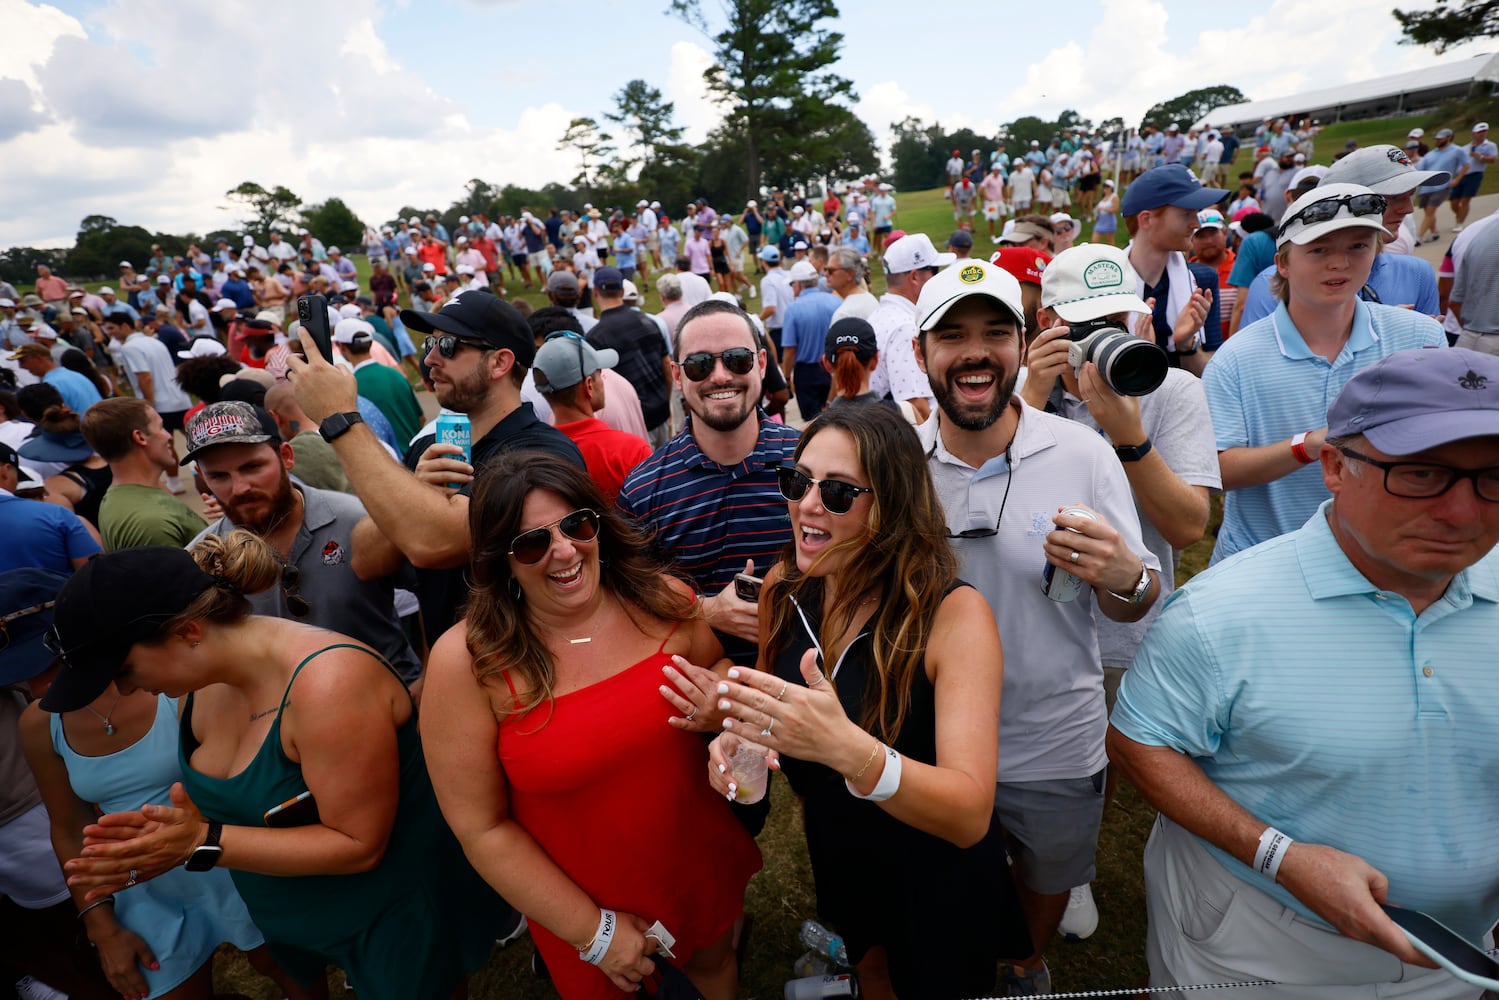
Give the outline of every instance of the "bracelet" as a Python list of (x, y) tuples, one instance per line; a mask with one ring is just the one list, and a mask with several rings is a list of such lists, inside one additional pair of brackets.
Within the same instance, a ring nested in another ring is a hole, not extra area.
[(857, 792), (851, 782), (845, 782), (849, 792), (856, 798), (874, 802), (884, 801), (892, 797), (898, 790), (901, 778), (902, 756), (895, 750), (881, 743), (877, 746), (883, 749), (887, 758), (884, 769), (874, 789), (865, 796)]
[(1310, 464), (1315, 460), (1306, 449), (1305, 442), (1308, 436), (1308, 432), (1300, 432), (1292, 437), (1290, 446), (1293, 456), (1299, 464), (1304, 465)]
[(111, 894), (93, 902), (80, 909), (77, 915), (80, 920), (90, 911), (102, 905), (107, 904), (113, 905), (115, 901), (113, 894)]
[(1253, 866), (1256, 872), (1274, 884), (1287, 849), (1294, 840), (1270, 825), (1265, 830), (1260, 836)]
[(579, 957), (589, 964), (596, 966), (600, 964), (606, 953), (616, 930), (617, 918), (615, 910), (601, 909), (599, 927), (587, 948), (579, 952)]
[(880, 749), (883, 744), (877, 740), (864, 764), (860, 768), (851, 779), (849, 779), (850, 784), (857, 782), (868, 769), (878, 754)]

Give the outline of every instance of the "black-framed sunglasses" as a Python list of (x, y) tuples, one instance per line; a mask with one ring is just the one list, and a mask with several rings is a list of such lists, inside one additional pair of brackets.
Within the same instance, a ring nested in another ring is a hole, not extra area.
[(422, 353), (424, 357), (435, 350), (443, 359), (450, 359), (455, 356), (459, 347), (464, 346), (472, 347), (481, 350), (491, 350), (493, 346), (484, 341), (450, 334), (430, 335), (424, 339)]
[(8, 628), (10, 623), (37, 613), (50, 609), (55, 606), (55, 601), (50, 601), (14, 611), (0, 617), (0, 652), (9, 647), (11, 640)]
[(296, 564), (288, 562), (283, 564), (281, 574), (281, 585), (288, 609), (293, 616), (299, 619), (306, 618), (311, 612), (310, 603), (300, 595), (300, 569)]
[(577, 349), (580, 373), (586, 372), (586, 367), (584, 349), (584, 337), (575, 332), (567, 330), (559, 330), (553, 332), (546, 337), (544, 342), (550, 342), (554, 340), (565, 339), (573, 341)]
[(1283, 221), (1276, 235), (1284, 235), (1292, 224), (1299, 221), (1306, 227), (1334, 220), (1346, 205), (1350, 216), (1384, 215), (1388, 200), (1382, 195), (1371, 193), (1347, 195), (1320, 200), (1308, 205)]
[(793, 467), (783, 466), (777, 468), (779, 492), (789, 502), (798, 502), (804, 498), (811, 485), (817, 485), (822, 506), (831, 514), (838, 515), (847, 514), (859, 495), (873, 493), (873, 489), (834, 479), (815, 480)]
[(513, 539), (508, 554), (524, 565), (533, 565), (545, 558), (552, 545), (552, 531), (554, 527), (570, 540), (577, 542), (591, 542), (597, 539), (600, 525), (600, 516), (595, 510), (585, 508), (573, 511), (554, 522), (521, 533)]
[(1476, 495), (1482, 500), (1499, 503), (1499, 467), (1470, 470), (1435, 463), (1391, 462), (1376, 459), (1340, 445), (1337, 450), (1345, 456), (1381, 470), (1384, 474), (1384, 489), (1393, 496), (1410, 499), (1432, 499), (1443, 495), (1462, 479), (1471, 481)]
[(726, 370), (735, 375), (747, 375), (755, 367), (758, 351), (749, 348), (737, 347), (718, 353), (698, 352), (687, 355), (680, 363), (682, 372), (691, 382), (700, 382), (711, 376), (717, 362), (721, 360)]

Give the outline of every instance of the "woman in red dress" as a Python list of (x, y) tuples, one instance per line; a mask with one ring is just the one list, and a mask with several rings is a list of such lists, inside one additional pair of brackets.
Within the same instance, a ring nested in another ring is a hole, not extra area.
[(722, 652), (690, 588), (648, 555), (642, 536), (608, 506), (582, 471), (553, 456), (518, 451), (495, 460), (479, 478), (470, 509), (474, 587), (467, 615), (435, 644), (424, 683), (422, 734), (428, 765), (442, 811), (478, 873), (528, 917), (537, 946), (562, 997), (616, 997), (650, 975), (664, 936), (649, 933), (657, 923), (675, 938), (671, 958), (709, 999), (735, 996), (736, 967), (731, 938), (747, 882), (760, 865), (759, 851), (723, 799), (701, 780), (708, 749), (697, 732), (719, 729), (722, 717), (710, 710), (677, 718), (662, 690), (667, 684), (692, 693), (706, 706), (716, 676), (693, 664), (718, 663)]

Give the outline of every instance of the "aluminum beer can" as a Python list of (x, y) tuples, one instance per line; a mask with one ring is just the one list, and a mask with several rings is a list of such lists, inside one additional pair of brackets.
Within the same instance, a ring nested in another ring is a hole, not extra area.
[(462, 449), (461, 457), (464, 462), (472, 464), (471, 445), (471, 424), (468, 414), (451, 414), (443, 413), (438, 416), (435, 430), (437, 442), (456, 445)]
[[(1044, 566), (1042, 576), (1041, 589), (1048, 598), (1059, 603), (1067, 603), (1076, 599), (1085, 586), (1084, 581), (1074, 574), (1062, 569), (1047, 561)], [(1072, 515), (1091, 520), (1098, 520), (1097, 515), (1087, 508), (1079, 506), (1071, 506), (1061, 509), (1060, 514)]]

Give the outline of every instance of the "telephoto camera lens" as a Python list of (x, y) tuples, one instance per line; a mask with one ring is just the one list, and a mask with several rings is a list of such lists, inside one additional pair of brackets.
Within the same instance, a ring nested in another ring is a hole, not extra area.
[(1089, 361), (1096, 364), (1100, 373), (1111, 389), (1120, 395), (1141, 396), (1150, 394), (1164, 382), (1169, 364), (1166, 353), (1157, 345), (1136, 337), (1104, 321), (1073, 325), (1069, 331), (1068, 360), (1076, 371)]

